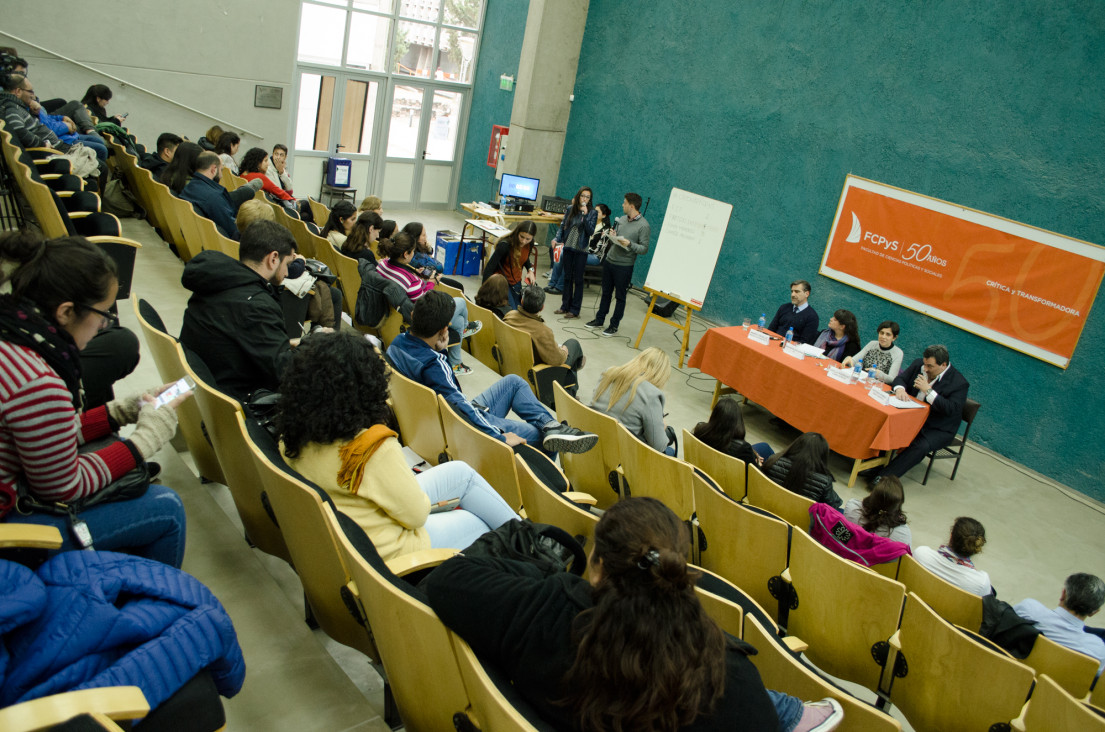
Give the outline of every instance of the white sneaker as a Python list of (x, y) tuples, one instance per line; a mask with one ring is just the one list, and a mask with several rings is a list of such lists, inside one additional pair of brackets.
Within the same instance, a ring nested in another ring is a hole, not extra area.
[(805, 702), (803, 706), (803, 713), (797, 725), (793, 728), (793, 732), (829, 732), (836, 729), (844, 717), (843, 709), (835, 699), (827, 698), (816, 702)]

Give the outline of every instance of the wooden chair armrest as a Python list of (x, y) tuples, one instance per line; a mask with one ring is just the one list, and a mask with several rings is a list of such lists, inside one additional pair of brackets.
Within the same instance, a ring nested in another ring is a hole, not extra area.
[(573, 491), (565, 491), (562, 495), (569, 500), (578, 503), (592, 506), (597, 504), (596, 498), (589, 493)]
[(786, 636), (781, 639), (786, 647), (793, 652), (801, 653), (808, 649), (808, 643), (795, 636)]
[(135, 686), (118, 686), (82, 690), (53, 695), (17, 704), (0, 710), (0, 728), (10, 732), (40, 729), (54, 726), (83, 713), (101, 713), (112, 719), (126, 720), (143, 718), (151, 710), (140, 688)]
[(64, 541), (58, 528), (47, 525), (0, 523), (0, 548), (19, 547), (46, 549), (59, 549)]
[(387, 562), (388, 568), (395, 574), (401, 577), (411, 573), (439, 565), (459, 552), (454, 549), (428, 549), (401, 555)]
[(137, 249), (142, 247), (141, 243), (135, 240), (119, 236), (113, 236), (102, 235), (98, 236), (85, 237), (91, 242), (96, 243), (115, 243), (132, 247)]

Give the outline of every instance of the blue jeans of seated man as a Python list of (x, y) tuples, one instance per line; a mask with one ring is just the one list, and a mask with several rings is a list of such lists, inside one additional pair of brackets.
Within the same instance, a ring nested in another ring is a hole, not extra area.
[[(468, 322), (468, 318), (467, 301), (463, 298), (454, 297), (455, 307), (454, 313), (449, 325), (449, 327), (458, 332), (463, 338), (463, 334)], [(462, 350), (459, 343), (448, 348), (447, 353), (448, 362), (452, 367), (462, 363)]]
[(108, 153), (105, 141), (99, 135), (89, 134), (75, 134), (76, 139), (87, 147), (93, 150), (99, 160), (103, 161), (107, 159)]
[[(527, 443), (540, 449), (543, 426), (557, 422), (542, 403), (536, 398), (527, 382), (513, 373), (503, 378), (471, 400), (473, 404), (487, 408), (484, 417), (493, 425), (506, 432), (512, 432), (525, 439)], [(506, 415), (512, 411), (524, 421), (506, 420)]]
[(799, 699), (777, 691), (766, 689), (767, 693), (773, 704), (778, 718), (780, 732), (791, 732), (798, 724), (804, 711), (803, 702)]
[(613, 328), (617, 329), (625, 312), (626, 294), (631, 283), (634, 267), (630, 265), (613, 265), (606, 261), (603, 265), (602, 293), (598, 309), (594, 318), (600, 323), (604, 322), (610, 306), (611, 296), (615, 297), (616, 303), (609, 325)]
[(419, 485), (433, 503), (460, 498), (460, 509), (428, 515), (425, 525), (433, 548), (465, 549), (481, 535), (511, 520), (520, 518), (487, 481), (480, 476), (472, 467), (461, 461), (450, 461), (429, 469), (415, 477)]
[[(185, 549), (186, 519), (183, 505), (179, 496), (172, 489), (152, 483), (143, 496), (129, 500), (104, 503), (81, 511), (78, 516), (88, 524), (96, 550), (127, 553), (158, 561), (180, 569)], [(74, 542), (69, 526), (68, 517), (37, 513), (25, 516), (12, 511), (5, 519), (6, 523), (49, 525), (58, 527), (64, 541), (59, 552), (80, 549)]]

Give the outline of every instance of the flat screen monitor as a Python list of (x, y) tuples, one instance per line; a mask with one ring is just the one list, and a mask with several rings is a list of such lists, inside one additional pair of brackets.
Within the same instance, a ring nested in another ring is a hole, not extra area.
[(539, 187), (539, 179), (531, 178), (510, 174), (503, 173), (499, 192), (501, 197), (508, 197), (536, 201)]

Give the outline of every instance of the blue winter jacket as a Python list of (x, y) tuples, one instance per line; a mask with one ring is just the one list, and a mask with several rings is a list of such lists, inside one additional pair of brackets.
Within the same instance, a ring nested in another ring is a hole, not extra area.
[(407, 332), (401, 334), (393, 340), (387, 351), (388, 356), (396, 368), (406, 377), (433, 390), (440, 395), (471, 424), (481, 431), (505, 442), (503, 432), (485, 419), (481, 410), (475, 407), (463, 394), (444, 353), (436, 352), (424, 341)]
[[(240, 239), (235, 219), (240, 201), (236, 206), (233, 202), (230, 193), (219, 182), (199, 173), (194, 173), (180, 194), (181, 198), (191, 203), (197, 214), (213, 221), (223, 235), (234, 240)], [(248, 194), (253, 195), (252, 189)]]
[(88, 688), (122, 685), (139, 686), (153, 709), (203, 669), (209, 669), (220, 694), (229, 697), (241, 690), (246, 668), (231, 620), (217, 599), (202, 583), (184, 572), (155, 561), (112, 552), (71, 551), (56, 555), (34, 572), (21, 565), (0, 559), (0, 672), (0, 707), (57, 693)]

